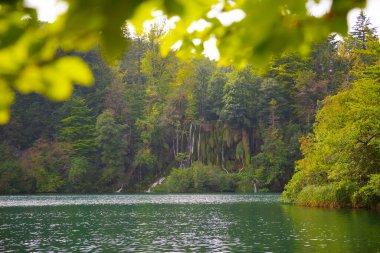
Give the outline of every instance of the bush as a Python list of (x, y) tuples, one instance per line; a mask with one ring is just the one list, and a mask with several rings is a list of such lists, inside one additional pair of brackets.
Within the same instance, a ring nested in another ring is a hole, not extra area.
[(237, 181), (237, 191), (240, 192), (253, 192), (254, 190), (252, 182), (252, 180), (251, 176), (248, 175), (248, 173), (243, 173), (241, 174), (240, 174), (235, 177)]
[(285, 189), (283, 193), (282, 194), (282, 200), (286, 202), (295, 202), (299, 194), (305, 186), (306, 184), (303, 171), (299, 171), (295, 173), (292, 178), (285, 187)]
[(353, 195), (353, 202), (356, 207), (367, 207), (380, 209), (380, 174), (372, 174), (368, 183), (368, 184), (363, 187), (357, 192)]
[(29, 193), (33, 191), (33, 181), (27, 171), (22, 171), (20, 164), (16, 155), (14, 151), (12, 151), (12, 147), (4, 143), (0, 143), (0, 194), (8, 194), (25, 193)]
[(232, 174), (227, 174), (220, 169), (214, 166), (208, 166), (197, 162), (192, 164), (191, 168), (174, 168), (163, 184), (155, 188), (154, 191), (159, 192), (171, 192), (175, 193), (198, 192), (231, 192), (236, 190), (238, 185), (238, 179), (236, 175)]
[(0, 194), (6, 194), (19, 193), (21, 189), (20, 171), (20, 166), (17, 161), (9, 160), (11, 161), (0, 162)]
[(188, 192), (192, 191), (193, 187), (192, 171), (189, 169), (174, 168), (172, 171), (163, 184), (162, 183), (161, 189), (162, 191), (169, 192), (177, 193), (184, 192)]
[(321, 186), (311, 185), (307, 186), (301, 190), (297, 197), (295, 202), (300, 205), (314, 207), (330, 207), (328, 208), (340, 207), (342, 206), (338, 199), (338, 191), (333, 185), (329, 184), (330, 185), (325, 185)]

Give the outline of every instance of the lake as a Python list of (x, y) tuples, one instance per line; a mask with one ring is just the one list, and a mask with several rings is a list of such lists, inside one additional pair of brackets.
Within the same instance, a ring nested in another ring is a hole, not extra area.
[(0, 252), (45, 252), (49, 251), (58, 252), (190, 252), (361, 252), (380, 252), (380, 213), (366, 210), (341, 210), (306, 208), (284, 204), (278, 201), (280, 194), (169, 194), (165, 195), (153, 194), (111, 194), (109, 195), (43, 195), (21, 196), (0, 196)]

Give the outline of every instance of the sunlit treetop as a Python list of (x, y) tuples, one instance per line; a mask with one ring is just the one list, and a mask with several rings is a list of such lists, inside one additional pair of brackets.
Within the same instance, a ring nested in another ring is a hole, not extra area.
[(243, 66), (248, 63), (265, 64), (271, 56), (279, 54), (286, 50), (293, 50), (307, 55), (312, 43), (327, 37), (333, 31), (344, 35), (347, 31), (347, 23), (346, 19), (348, 11), (356, 7), (364, 8), (365, 0), (348, 1), (344, 0), (334, 0), (329, 12), (318, 18), (307, 13), (306, 0), (245, 0), (227, 1), (205, 0), (127, 0), (91, 0), (67, 0), (68, 10), (53, 23), (39, 23), (35, 9), (26, 7), (22, 0), (0, 0), (0, 125), (9, 122), (11, 104), (14, 102), (16, 92), (23, 94), (35, 92), (57, 101), (65, 100), (72, 94), (73, 84), (88, 86), (94, 82), (90, 69), (83, 60), (75, 56), (57, 56), (58, 51), (88, 51), (96, 46), (100, 47), (105, 58), (112, 61), (123, 52), (128, 45), (121, 29), (128, 19), (139, 32), (143, 24), (146, 19), (152, 19), (152, 10), (162, 10), (169, 18), (178, 16), (175, 26), (163, 40), (161, 44), (162, 54), (167, 54), (175, 44), (181, 46), (177, 53), (181, 57), (188, 57), (195, 53), (202, 53), (205, 45), (215, 43), (220, 55), (220, 64), (226, 65), (233, 64)]

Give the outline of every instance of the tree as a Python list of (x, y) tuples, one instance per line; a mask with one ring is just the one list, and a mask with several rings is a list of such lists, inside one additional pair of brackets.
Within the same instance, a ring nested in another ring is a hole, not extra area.
[(210, 77), (212, 73), (215, 69), (214, 65), (207, 59), (201, 60), (195, 60), (193, 64), (195, 65), (194, 81), (193, 86), (193, 90), (192, 94), (195, 112), (196, 118), (204, 119), (206, 115), (207, 90)]
[(263, 144), (260, 149), (260, 153), (252, 157), (252, 175), (255, 182), (257, 182), (260, 188), (278, 192), (282, 191), (285, 185), (291, 177), (293, 173), (293, 163), (298, 157), (293, 155), (299, 146), (293, 144), (298, 142), (296, 140), (286, 139), (284, 135), (282, 135), (278, 129), (269, 129), (264, 132)]
[(86, 157), (76, 156), (75, 156), (71, 158), (70, 163), (70, 167), (67, 180), (70, 185), (71, 183), (71, 188), (73, 188), (69, 190), (72, 190), (76, 192), (82, 192), (91, 189), (89, 185), (94, 178), (95, 178), (92, 172), (91, 171), (91, 167), (94, 167), (94, 165), (90, 163)]
[[(309, 201), (320, 196), (309, 195), (313, 193), (329, 191), (334, 197), (333, 203), (317, 202), (312, 204), (323, 206), (329, 205), (338, 206), (359, 206), (363, 205), (376, 206), (380, 200), (380, 192), (376, 190), (377, 176), (380, 172), (380, 152), (380, 128), (378, 99), (380, 90), (378, 83), (370, 78), (363, 78), (354, 83), (352, 88), (339, 93), (334, 96), (326, 98), (323, 107), (317, 114), (317, 120), (314, 126), (314, 133), (302, 139), (301, 148), (304, 158), (297, 162), (297, 172), (287, 186), (284, 195), (287, 199), (305, 204)], [(306, 194), (310, 197), (305, 199)], [(374, 201), (364, 201), (365, 199)]]
[[(219, 3), (215, 0), (201, 1), (129, 1), (117, 0), (112, 2), (101, 0), (89, 5), (87, 1), (67, 0), (69, 10), (54, 23), (40, 24), (37, 19), (36, 11), (25, 6), (21, 0), (2, 2), (1, 17), (4, 28), (0, 34), (0, 70), (0, 124), (8, 123), (10, 106), (14, 101), (15, 91), (25, 94), (35, 92), (57, 101), (66, 100), (72, 92), (74, 83), (88, 86), (94, 82), (89, 68), (78, 56), (57, 56), (58, 48), (67, 51), (88, 51), (99, 45), (105, 57), (110, 60), (121, 53), (127, 43), (121, 30), (126, 20), (130, 20), (140, 32), (143, 21), (150, 18), (150, 9), (162, 9), (171, 17), (178, 15), (182, 18), (176, 23), (176, 28), (161, 46), (164, 54), (169, 52), (176, 41), (182, 40), (183, 44), (181, 50), (181, 55), (191, 55), (193, 51), (199, 52), (203, 50), (203, 42), (214, 38), (218, 40), (223, 62), (229, 64), (231, 60), (245, 64), (248, 59), (257, 63), (263, 62), (274, 54), (279, 54), (288, 48), (304, 53), (308, 53), (312, 42), (325, 38), (333, 31), (344, 34), (347, 30), (346, 15), (350, 9), (363, 6), (365, 1), (356, 1), (343, 4), (337, 0), (333, 1), (330, 12), (321, 18), (310, 16), (305, 6), (306, 0), (298, 0), (291, 3), (276, 0), (260, 1), (225, 2), (218, 12), (226, 14), (230, 11), (244, 11), (245, 16), (241, 21), (223, 25), (218, 19), (220, 15), (207, 15), (212, 5)], [(202, 31), (186, 32), (193, 21), (202, 18), (209, 21), (210, 25)], [(193, 43), (194, 38), (200, 39), (201, 43)]]
[(58, 125), (60, 120), (58, 111), (62, 104), (52, 102), (41, 97), (35, 94), (31, 94), (27, 95), (17, 95), (15, 103), (12, 107), (12, 112), (14, 115), (6, 126), (0, 126), (0, 139), (7, 140), (7, 143), (16, 148), (22, 150), (29, 148), (38, 138), (53, 138), (56, 133), (57, 123)]
[(376, 36), (377, 28), (375, 27), (369, 27), (372, 25), (370, 20), (365, 14), (363, 9), (357, 17), (357, 21), (353, 27), (353, 32), (349, 33), (352, 37), (356, 38), (357, 42), (357, 47), (361, 48), (362, 49), (366, 49), (367, 38), (369, 35), (372, 36)]
[(313, 72), (315, 72), (317, 81), (323, 81), (327, 82), (327, 92), (331, 95), (336, 93), (344, 80), (344, 75), (349, 71), (345, 66), (345, 62), (343, 58), (337, 53), (341, 43), (337, 38), (337, 34), (330, 34), (326, 40), (313, 46), (311, 55), (310, 60), (313, 66)]
[(65, 183), (70, 165), (70, 156), (72, 152), (71, 145), (67, 143), (60, 143), (42, 139), (40, 139), (33, 143), (33, 146), (25, 151), (20, 159), (23, 176), (32, 178), (32, 182), (31, 191), (40, 193), (49, 192), (47, 193), (56, 192), (63, 192)]
[(72, 143), (74, 151), (76, 156), (88, 156), (93, 155), (96, 150), (95, 139), (95, 121), (91, 109), (86, 106), (84, 98), (73, 97), (72, 99), (66, 102), (61, 109), (66, 117), (61, 120), (61, 128), (59, 131), (58, 138), (59, 140)]
[(128, 113), (127, 90), (124, 83), (123, 84), (121, 74), (120, 76), (116, 76), (109, 87), (107, 87), (107, 92), (105, 100), (105, 108), (113, 112), (115, 117), (117, 120), (117, 122), (124, 123), (128, 121), (127, 117)]
[(296, 109), (297, 113), (302, 121), (306, 126), (307, 129), (310, 129), (316, 113), (318, 101), (324, 100), (322, 99), (327, 96), (328, 92), (328, 82), (325, 80), (317, 80), (315, 72), (310, 71), (306, 71), (302, 72), (299, 72), (296, 82), (295, 86), (296, 90)]
[(32, 189), (28, 189), (27, 185), (24, 179), (26, 177), (20, 177), (21, 171), (20, 164), (16, 156), (12, 150), (10, 146), (4, 143), (0, 143), (0, 193), (5, 194), (17, 193), (30, 191)]
[(207, 96), (206, 111), (206, 115), (208, 120), (216, 120), (220, 118), (222, 109), (223, 109), (224, 104), (223, 103), (224, 87), (227, 82), (228, 79), (226, 75), (227, 74), (222, 71), (215, 71), (210, 78), (207, 88)]
[(228, 83), (226, 84), (223, 98), (224, 106), (222, 112), (222, 118), (233, 127), (251, 127), (257, 123), (257, 116), (259, 88), (261, 84), (262, 79), (257, 76), (252, 72), (251, 68), (248, 67), (241, 71), (236, 71), (230, 79)]
[(125, 132), (125, 125), (117, 124), (115, 121), (113, 113), (106, 111), (98, 116), (96, 126), (96, 141), (100, 155), (101, 160), (102, 164), (101, 181), (107, 188), (117, 183), (122, 181), (122, 177), (124, 172), (126, 150), (127, 144), (127, 138)]

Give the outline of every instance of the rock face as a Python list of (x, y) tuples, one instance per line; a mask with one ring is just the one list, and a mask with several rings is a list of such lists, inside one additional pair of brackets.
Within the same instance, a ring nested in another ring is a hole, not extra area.
[(158, 185), (162, 184), (165, 179), (165, 177), (162, 177), (160, 178), (153, 183), (146, 192), (152, 192), (150, 191), (154, 188)]

